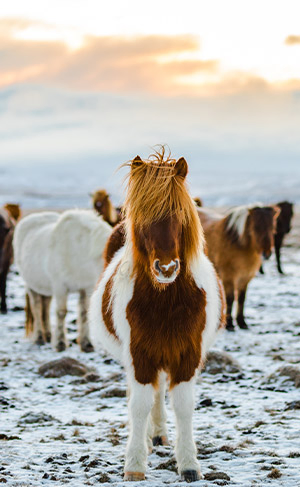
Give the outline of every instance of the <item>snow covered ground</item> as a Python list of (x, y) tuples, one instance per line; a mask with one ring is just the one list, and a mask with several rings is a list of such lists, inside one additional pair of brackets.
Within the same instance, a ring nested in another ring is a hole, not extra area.
[[(72, 340), (76, 337), (76, 296), (70, 296), (67, 320), (71, 347), (60, 355), (48, 345), (39, 349), (24, 337), (24, 285), (13, 266), (8, 283), (8, 314), (0, 317), (0, 449), (0, 483), (15, 487), (65, 485), (76, 487), (87, 485), (123, 485), (122, 478), (127, 431), (126, 385), (124, 371), (104, 353), (83, 354)], [(215, 348), (229, 353), (240, 364), (240, 369), (223, 371), (213, 375), (209, 369), (201, 374), (196, 385), (196, 409), (194, 415), (194, 432), (204, 479), (194, 484), (201, 486), (224, 485), (243, 487), (263, 485), (293, 487), (300, 486), (300, 405), (299, 390), (293, 381), (275, 372), (287, 364), (300, 368), (300, 245), (299, 218), (283, 250), (283, 265), (286, 275), (280, 276), (277, 272), (273, 256), (265, 265), (265, 276), (259, 275), (251, 282), (246, 302), (246, 316), (251, 327), (249, 331), (237, 330), (233, 333), (224, 332), (217, 340)], [(154, 448), (148, 462), (147, 480), (141, 484), (147, 486), (169, 485), (174, 486), (184, 485), (176, 471), (173, 446), (175, 439), (174, 417), (168, 403), (168, 423), (170, 446)], [(101, 379), (91, 383), (79, 377), (44, 378), (38, 374), (39, 365), (62, 356), (73, 357), (96, 370)]]

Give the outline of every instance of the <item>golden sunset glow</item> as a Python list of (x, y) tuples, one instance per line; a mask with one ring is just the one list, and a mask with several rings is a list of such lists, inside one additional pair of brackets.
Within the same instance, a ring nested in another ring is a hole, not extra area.
[(300, 76), (300, 36), (298, 0), (185, 0), (154, 0), (147, 4), (138, 0), (112, 0), (108, 2), (97, 0), (11, 0), (0, 3), (0, 102), (3, 109), (0, 116), (1, 157), (22, 162), (25, 156), (30, 160), (64, 158), (65, 154), (86, 158), (87, 154), (108, 155), (114, 160), (116, 152), (125, 155), (136, 147), (165, 143), (177, 146), (180, 153), (205, 154), (211, 160), (222, 161), (225, 153), (229, 160), (272, 160), (282, 154), (292, 162), (298, 157), (299, 145), (298, 141)]
[[(291, 80), (300, 79), (300, 55), (298, 22), (296, 12), (299, 7), (297, 0), (270, 2), (229, 0), (225, 1), (213, 0), (209, 2), (188, 0), (184, 3), (154, 0), (147, 12), (142, 3), (134, 0), (127, 2), (116, 0), (105, 4), (96, 0), (69, 0), (46, 2), (13, 0), (0, 6), (0, 36), (5, 49), (15, 52), (15, 67), (6, 66), (5, 54), (1, 69), (1, 86), (28, 80), (39, 82), (49, 77), (50, 82), (64, 85), (65, 81), (76, 89), (108, 89), (126, 91), (130, 82), (130, 69), (132, 74), (133, 85), (138, 90), (164, 93), (169, 90), (173, 93), (215, 92), (218, 85), (221, 92), (229, 80), (233, 80), (233, 86), (240, 87), (255, 79), (278, 88)], [(67, 71), (77, 72), (84, 65), (86, 70), (91, 70), (90, 76), (83, 75), (81, 79), (70, 81)], [(124, 76), (124, 70), (128, 70), (124, 81), (112, 84), (108, 71), (120, 78)], [(140, 73), (136, 82), (137, 69)], [(24, 67), (24, 57), (28, 63)]]

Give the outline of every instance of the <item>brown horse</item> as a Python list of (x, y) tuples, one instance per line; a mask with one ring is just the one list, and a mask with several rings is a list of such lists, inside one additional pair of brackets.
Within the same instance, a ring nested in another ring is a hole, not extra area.
[(203, 233), (194, 203), (186, 188), (185, 180), (188, 168), (184, 157), (176, 161), (169, 157), (165, 158), (163, 150), (144, 161), (138, 156), (131, 162), (125, 206), (126, 216), (125, 227), (117, 226), (111, 237), (112, 245), (108, 244), (106, 256), (110, 260), (91, 299), (90, 312), (91, 337), (95, 345), (103, 344), (126, 368), (130, 395), (129, 406), (130, 432), (125, 461), (125, 480), (143, 480), (145, 476), (147, 453), (147, 437), (152, 439), (154, 445), (165, 444), (167, 439), (165, 405), (164, 407), (166, 377), (169, 377), (171, 401), (175, 411), (177, 427), (176, 456), (179, 472), (186, 481), (195, 481), (201, 477), (192, 430), (192, 417), (194, 405), (193, 390), (197, 369), (204, 362), (206, 352), (224, 321), (224, 304), (222, 290), (214, 269), (203, 250)]
[(3, 314), (7, 313), (6, 292), (6, 286), (8, 271), (13, 259), (13, 249), (12, 245), (13, 235), (15, 223), (10, 214), (4, 207), (0, 211), (0, 295), (1, 301), (0, 310)]
[[(291, 228), (291, 222), (293, 215), (293, 204), (287, 201), (283, 201), (276, 204), (276, 206), (280, 209), (280, 213), (277, 219), (276, 224), (276, 228), (274, 238), (274, 243), (276, 259), (278, 272), (283, 275), (281, 264), (281, 259), (280, 252), (283, 242), (285, 235), (290, 232)], [(263, 266), (261, 266), (260, 271), (263, 275)]]
[(244, 316), (244, 304), (248, 284), (260, 268), (262, 255), (266, 258), (270, 257), (274, 243), (274, 232), (279, 209), (273, 206), (242, 206), (234, 209), (224, 216), (206, 209), (197, 209), (203, 227), (206, 239), (208, 254), (223, 282), (226, 296), (227, 308), (226, 328), (230, 331), (234, 330), (232, 315), (232, 308), (235, 297), (238, 301), (237, 322), (240, 328), (246, 329), (247, 325)]
[(100, 189), (91, 194), (93, 206), (97, 213), (98, 213), (102, 216), (104, 220), (112, 226), (115, 226), (122, 219), (121, 215), (121, 211), (119, 208), (115, 208), (109, 197), (108, 193), (104, 189)]

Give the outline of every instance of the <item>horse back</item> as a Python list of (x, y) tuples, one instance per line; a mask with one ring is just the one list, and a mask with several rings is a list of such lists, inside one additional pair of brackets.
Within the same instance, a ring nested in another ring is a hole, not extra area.
[(17, 267), (21, 275), (29, 288), (40, 294), (51, 295), (51, 287), (46, 270), (48, 251), (50, 243), (50, 238), (51, 232), (55, 224), (59, 217), (59, 214), (55, 212), (43, 212), (30, 214), (19, 221), (16, 226), (13, 241), (14, 254)]
[(243, 241), (239, 240), (238, 235), (234, 232), (228, 230), (228, 217), (221, 215), (217, 218), (207, 218), (201, 214), (199, 215), (203, 228), (206, 241), (207, 254), (209, 258), (214, 265), (216, 270), (223, 282), (228, 281), (237, 283), (240, 280), (248, 282), (257, 272), (261, 264), (261, 257), (252, 247)]
[(222, 220), (224, 217), (216, 211), (212, 209), (204, 208), (197, 208), (197, 212), (201, 223), (204, 230), (210, 226), (210, 225), (214, 225)]

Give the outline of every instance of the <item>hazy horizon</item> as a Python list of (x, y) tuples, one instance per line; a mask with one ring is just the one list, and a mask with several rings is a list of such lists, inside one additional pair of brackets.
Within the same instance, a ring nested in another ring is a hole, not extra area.
[[(1, 200), (17, 197), (26, 204), (47, 204), (45, 199), (31, 201), (25, 194), (53, 193), (53, 200), (62, 205), (59, 193), (69, 195), (67, 201), (82, 203), (86, 192), (102, 186), (107, 187), (117, 201), (121, 197), (120, 174), (115, 172), (119, 165), (135, 156), (147, 157), (156, 144), (167, 144), (175, 157), (185, 156), (190, 166), (190, 189), (211, 203), (233, 202), (244, 203), (259, 198), (263, 200), (289, 198), (299, 202), (300, 118), (300, 35), (296, 0), (269, 2), (228, 0), (224, 2), (187, 0), (185, 7), (169, 0), (162, 4), (156, 0), (146, 14), (136, 0), (130, 0), (126, 6), (119, 0), (100, 8), (96, 0), (89, 0), (89, 15), (83, 15), (87, 8), (82, 0), (75, 2), (53, 0), (47, 11), (41, 7), (43, 2), (12, 0), (0, 6), (0, 31), (1, 53), (0, 78), (0, 174)], [(271, 11), (272, 19), (266, 35), (266, 23)], [(162, 12), (158, 18), (156, 7)]]

